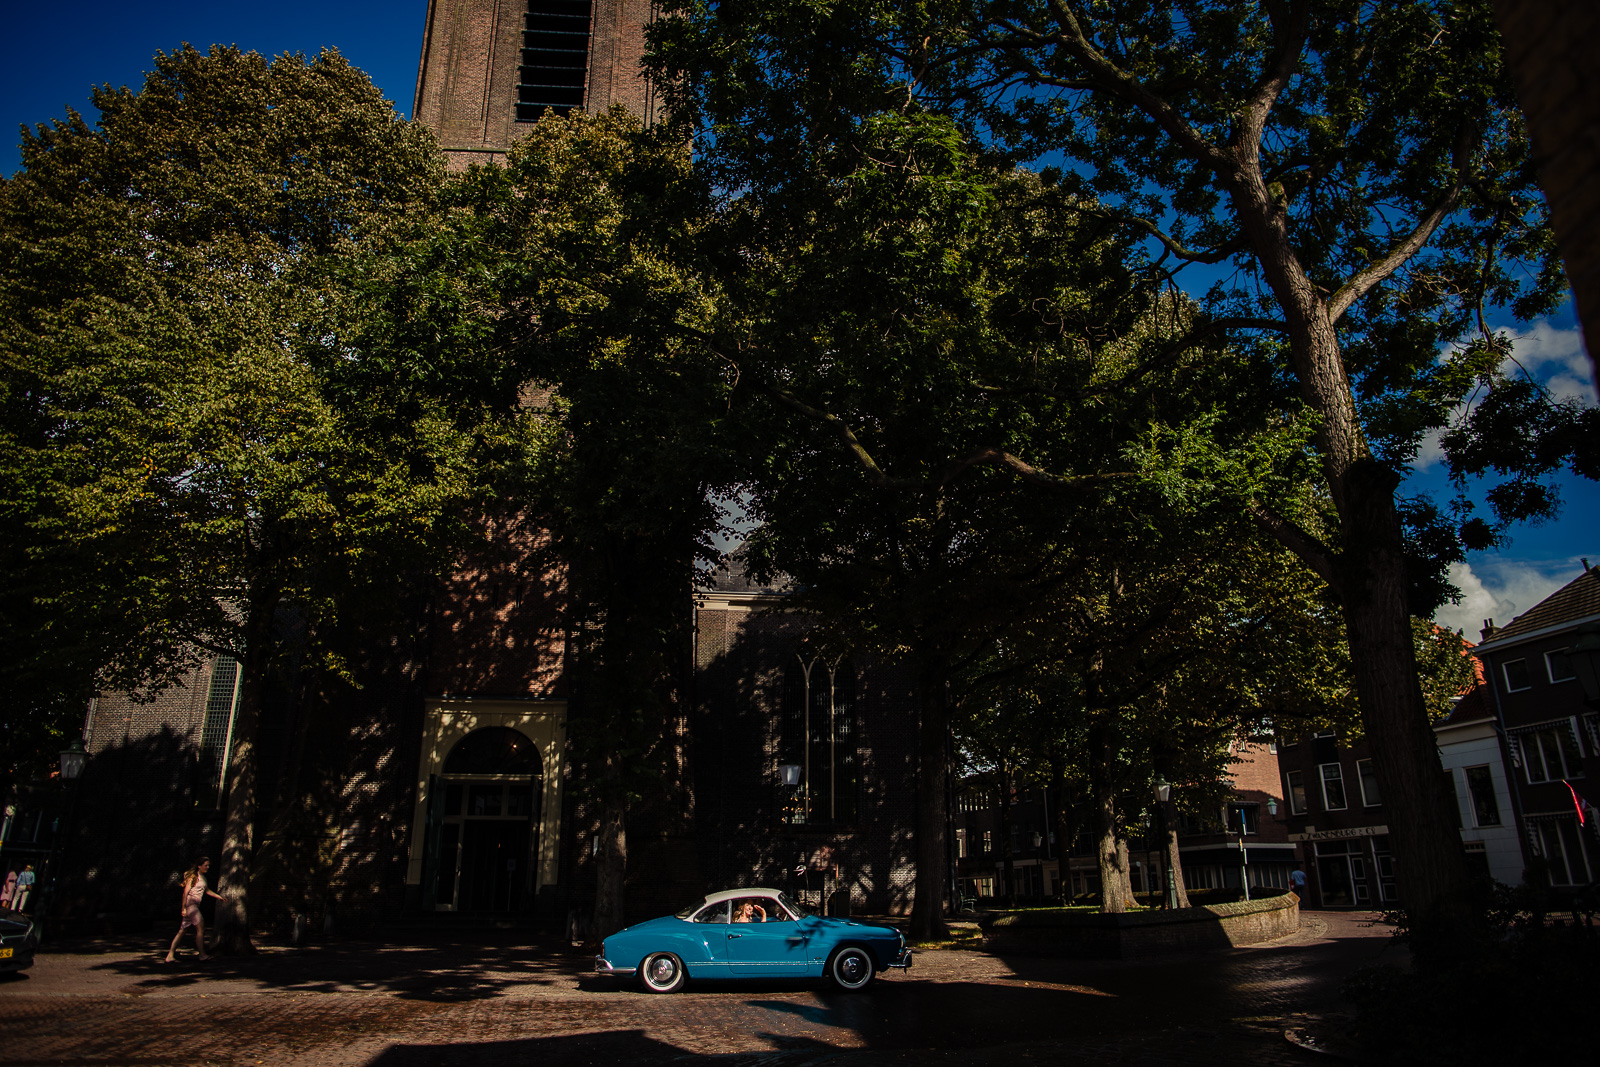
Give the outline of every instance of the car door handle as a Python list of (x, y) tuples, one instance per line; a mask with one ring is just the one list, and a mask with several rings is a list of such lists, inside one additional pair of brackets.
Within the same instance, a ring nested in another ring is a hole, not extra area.
[(737, 933), (732, 933), (728, 934), (728, 939), (736, 939), (741, 937), (744, 935)]

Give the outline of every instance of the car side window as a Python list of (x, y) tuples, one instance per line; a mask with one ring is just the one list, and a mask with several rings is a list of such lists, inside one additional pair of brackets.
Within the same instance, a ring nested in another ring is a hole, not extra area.
[(696, 914), (693, 921), (699, 923), (721, 923), (725, 924), (729, 922), (729, 903), (725, 901), (720, 903), (708, 906)]

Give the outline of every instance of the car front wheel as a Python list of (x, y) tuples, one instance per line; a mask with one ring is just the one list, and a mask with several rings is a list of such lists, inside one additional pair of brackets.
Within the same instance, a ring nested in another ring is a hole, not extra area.
[(682, 961), (672, 953), (661, 952), (646, 956), (640, 967), (640, 976), (645, 988), (654, 993), (672, 993), (682, 988), (686, 980), (686, 972)]
[(875, 971), (873, 961), (864, 949), (854, 946), (847, 946), (836, 951), (828, 961), (826, 972), (831, 981), (843, 991), (852, 992), (864, 989), (873, 979)]

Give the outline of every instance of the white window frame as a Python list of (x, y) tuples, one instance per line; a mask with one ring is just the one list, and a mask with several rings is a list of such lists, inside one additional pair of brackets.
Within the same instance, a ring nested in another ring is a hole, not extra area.
[[(1504, 818), (1491, 764), (1468, 766), (1462, 768), (1462, 778), (1466, 786), (1467, 800), (1475, 827), (1499, 827), (1504, 825)], [(1477, 797), (1473, 789), (1473, 781), (1470, 771), (1481, 770), (1485, 772), (1490, 797), (1494, 803), (1496, 818), (1495, 823), (1485, 823), (1479, 820)]]
[[(1582, 742), (1579, 733), (1570, 719), (1560, 719), (1518, 731), (1516, 735), (1516, 753), (1526, 781), (1530, 784), (1540, 784), (1584, 777)], [(1534, 738), (1564, 730), (1573, 749), (1576, 765), (1569, 765), (1567, 758), (1567, 747), (1558, 737), (1556, 751), (1561, 764), (1552, 775), (1542, 744), (1529, 744)], [(1544, 776), (1536, 779), (1533, 774), (1536, 760)]]
[[(1324, 810), (1329, 812), (1347, 810), (1348, 806), (1348, 791), (1344, 783), (1341, 764), (1336, 761), (1331, 763), (1319, 764), (1318, 766), (1322, 797), (1324, 804)], [(1337, 806), (1332, 805), (1329, 801), (1328, 796), (1327, 785), (1330, 779), (1326, 772), (1331, 766), (1336, 772), (1333, 778), (1339, 782), (1344, 802)]]
[[(1308, 798), (1304, 784), (1303, 770), (1292, 770), (1285, 773), (1285, 799), (1289, 815), (1302, 815), (1307, 814), (1309, 809)], [(1296, 782), (1299, 782), (1299, 805), (1296, 804)]]
[(1569, 673), (1563, 677), (1556, 677), (1552, 656), (1569, 656), (1571, 648), (1564, 648), (1547, 651), (1543, 654), (1545, 662), (1547, 678), (1551, 684), (1560, 684), (1571, 681), (1575, 681), (1577, 677), (1576, 673), (1571, 667), (1569, 659), (1568, 668)]
[[(1509, 660), (1501, 663), (1501, 677), (1507, 693), (1529, 691), (1532, 687), (1532, 671), (1527, 669), (1527, 661), (1524, 657), (1516, 660)], [(1528, 684), (1520, 686), (1513, 686), (1509, 672), (1509, 668), (1514, 664), (1521, 664), (1528, 675)]]
[(1357, 776), (1363, 807), (1381, 806), (1381, 788), (1379, 799), (1375, 801), (1368, 798), (1366, 786), (1367, 778), (1362, 772), (1363, 764), (1372, 769), (1372, 778), (1376, 781), (1375, 767), (1371, 758), (1357, 760), (1356, 765)]

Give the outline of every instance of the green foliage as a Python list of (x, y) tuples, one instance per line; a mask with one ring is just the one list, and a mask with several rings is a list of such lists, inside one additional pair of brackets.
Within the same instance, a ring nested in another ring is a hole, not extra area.
[(482, 300), (494, 321), (479, 350), (508, 353), (504, 380), (518, 385), (548, 434), (548, 448), (517, 485), (517, 502), (548, 528), (569, 576), (575, 688), (572, 735), (580, 759), (591, 768), (586, 787), (608, 802), (625, 803), (659, 790), (686, 639), (688, 592), (716, 554), (712, 544), (735, 467), (729, 439), (731, 381), (727, 365), (703, 340), (722, 299), (709, 264), (710, 194), (691, 166), (686, 144), (661, 130), (647, 130), (620, 108), (602, 116), (548, 117), (518, 143), (503, 168), (474, 168), (451, 188), (450, 263), (460, 258), (481, 265)]
[(0, 321), (4, 321), (0, 492), (7, 584), (4, 624), (18, 654), (7, 658), (7, 718), (31, 716), (30, 706), (81, 700), (86, 690), (166, 685), (206, 650), (242, 656), (251, 625), (260, 642), (280, 604), (293, 607), (305, 642), (337, 670), (341, 659), (317, 637), (357, 600), (391, 601), (410, 574), (443, 565), (464, 504), (483, 491), (476, 455), (487, 413), (474, 382), (421, 372), (450, 354), (418, 343), (428, 333), (382, 283), (395, 277), (432, 213), (442, 169), (427, 132), (400, 119), (367, 80), (336, 53), (273, 60), (223, 47), (204, 55), (188, 47), (157, 59), (142, 89), (97, 89), (98, 128), (76, 116), (24, 136), (22, 171), (0, 187)]
[[(1595, 470), (1591, 412), (1553, 402), (1503, 362), (1505, 342), (1485, 324), (1488, 311), (1506, 307), (1523, 320), (1552, 310), (1565, 293), (1528, 145), (1487, 0), (1415, 0), (1398, 4), (1316, 0), (1242, 6), (1227, 0), (1184, 0), (1174, 4), (976, 0), (890, 5), (868, 0), (751, 5), (682, 0), (655, 33), (654, 61), (681, 121), (699, 134), (713, 174), (731, 189), (781, 187), (816, 141), (860, 142), (883, 114), (948, 113), (990, 150), (1051, 164), (1045, 174), (1082, 213), (1141, 246), (1140, 274), (1181, 279), (1183, 270), (1209, 272), (1197, 324), (1227, 336), (1283, 370), (1322, 416), (1335, 395), (1291, 359), (1305, 310), (1290, 293), (1300, 284), (1337, 302), (1338, 343), (1364, 445), (1397, 472), (1410, 463), (1425, 435), (1447, 426), (1446, 451), (1459, 477), (1503, 476), (1488, 492), (1494, 522), (1475, 517), (1465, 493), (1411, 543), (1413, 611), (1423, 615), (1456, 593), (1442, 575), (1463, 550), (1503, 539), (1509, 523), (1552, 516), (1559, 503), (1547, 478), (1554, 469)], [(1243, 142), (1259, 154), (1259, 188), (1223, 154)]]

